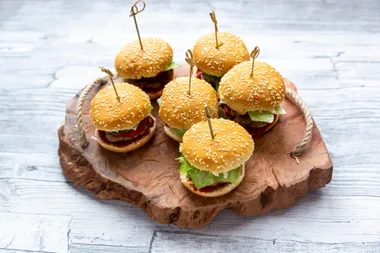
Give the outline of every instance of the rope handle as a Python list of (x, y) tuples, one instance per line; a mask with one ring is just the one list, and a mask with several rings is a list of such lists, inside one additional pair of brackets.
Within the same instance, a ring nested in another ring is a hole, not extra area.
[[(306, 105), (298, 94), (294, 91), (290, 89), (286, 89), (286, 97), (292, 101), (298, 107), (299, 107), (303, 114), (306, 122), (306, 129), (303, 137), (296, 147), (294, 151), (290, 153), (290, 156), (296, 160), (299, 165), (299, 161), (300, 155), (303, 150), (310, 141), (312, 136), (313, 122), (310, 112)], [(77, 127), (79, 132), (80, 138), (80, 143), (84, 149), (89, 143), (86, 137), (84, 128), (83, 127), (82, 114), (82, 110), (83, 104), (87, 96), (94, 87), (99, 85), (103, 85), (107, 83), (107, 78), (99, 78), (85, 88), (81, 93), (78, 100), (77, 105), (76, 113), (77, 117)]]
[(311, 140), (313, 127), (313, 122), (310, 111), (304, 102), (298, 94), (294, 91), (290, 89), (286, 89), (286, 97), (292, 101), (302, 112), (304, 116), (306, 124), (306, 127), (304, 135), (302, 139), (298, 144), (293, 152), (290, 153), (290, 156), (295, 159), (298, 164), (300, 163), (299, 161), (300, 155), (303, 150)]
[(82, 119), (82, 108), (85, 100), (87, 96), (94, 87), (99, 85), (103, 85), (107, 83), (107, 79), (105, 78), (98, 78), (91, 84), (85, 87), (85, 89), (81, 92), (79, 97), (78, 100), (76, 108), (77, 124), (78, 132), (79, 130), (80, 140), (81, 146), (84, 148), (88, 146), (89, 143), (86, 137)]

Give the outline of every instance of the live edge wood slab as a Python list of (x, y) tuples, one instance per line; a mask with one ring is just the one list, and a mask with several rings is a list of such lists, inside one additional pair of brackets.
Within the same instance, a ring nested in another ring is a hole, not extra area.
[[(58, 131), (60, 143), (59, 150), (60, 162), (64, 175), (76, 184), (84, 187), (91, 191), (97, 196), (104, 199), (114, 199), (126, 201), (141, 209), (154, 220), (161, 223), (174, 224), (180, 227), (193, 228), (199, 228), (208, 224), (224, 209), (230, 209), (237, 214), (243, 216), (252, 216), (265, 213), (275, 209), (285, 208), (294, 204), (297, 198), (307, 193), (310, 189), (323, 187), (330, 182), (332, 175), (332, 163), (325, 145), (316, 125), (314, 125), (311, 141), (301, 155), (300, 164), (288, 154), (294, 149), (303, 136), (305, 127), (304, 119), (301, 112), (292, 102), (285, 100), (282, 105), (288, 113), (281, 115), (278, 123), (270, 132), (260, 137), (255, 137), (255, 153), (246, 165), (246, 176), (242, 183), (232, 192), (224, 196), (216, 198), (206, 198), (198, 196), (189, 191), (180, 183), (178, 171), (179, 165), (175, 158), (179, 157), (178, 144), (165, 136), (163, 132), (163, 122), (157, 117), (157, 130), (152, 140), (142, 148), (126, 154), (113, 153), (103, 149), (92, 139), (95, 129), (89, 117), (90, 101), (103, 86), (98, 86), (91, 91), (86, 100), (83, 107), (83, 122), (89, 144), (84, 150), (79, 143), (79, 135), (76, 123), (76, 105), (78, 96), (71, 99), (67, 105), (65, 123)], [(185, 66), (175, 71), (175, 76), (184, 76), (188, 72)], [(286, 79), (286, 87), (296, 90), (293, 83)], [(157, 115), (158, 104), (154, 102), (153, 116)]]

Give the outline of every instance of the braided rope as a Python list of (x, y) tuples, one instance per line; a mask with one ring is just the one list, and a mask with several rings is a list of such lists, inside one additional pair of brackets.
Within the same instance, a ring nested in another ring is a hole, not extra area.
[(89, 143), (86, 137), (84, 128), (83, 127), (82, 112), (82, 108), (85, 100), (90, 91), (96, 86), (101, 85), (105, 85), (103, 84), (107, 83), (107, 79), (103, 78), (98, 78), (91, 84), (85, 87), (85, 88), (81, 93), (77, 102), (76, 112), (77, 120), (77, 127), (79, 132), (80, 138), (80, 142), (83, 148), (87, 147)]
[(303, 114), (306, 122), (306, 129), (304, 135), (302, 139), (298, 144), (293, 152), (290, 154), (297, 162), (299, 165), (299, 161), (300, 155), (303, 150), (310, 141), (312, 136), (313, 125), (313, 121), (309, 110), (306, 105), (298, 94), (294, 91), (290, 89), (287, 89), (286, 94), (287, 97), (292, 101), (299, 107)]

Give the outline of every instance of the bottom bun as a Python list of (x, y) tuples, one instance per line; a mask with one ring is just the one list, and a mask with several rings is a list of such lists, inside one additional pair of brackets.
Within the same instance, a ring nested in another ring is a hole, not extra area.
[(152, 100), (153, 100), (157, 99), (161, 97), (163, 92), (163, 89), (161, 89), (161, 90), (153, 92), (147, 91), (146, 92), (150, 98)]
[(180, 174), (180, 179), (182, 184), (188, 189), (194, 193), (200, 196), (207, 197), (217, 197), (222, 196), (230, 192), (236, 188), (242, 181), (245, 175), (245, 165), (243, 165), (242, 172), (241, 176), (239, 178), (237, 183), (235, 184), (230, 183), (223, 187), (212, 192), (202, 192), (195, 188), (193, 182), (186, 177), (186, 173), (182, 172)]
[(165, 125), (164, 128), (164, 133), (169, 137), (174, 140), (178, 142), (182, 142), (182, 139), (175, 134), (170, 128), (171, 127), (169, 127)]
[(156, 120), (153, 116), (152, 118), (154, 123), (153, 124), (147, 131), (150, 133), (139, 140), (128, 145), (121, 147), (116, 146), (105, 142), (98, 136), (98, 131), (96, 131), (96, 137), (97, 141), (103, 148), (113, 152), (124, 153), (129, 152), (141, 147), (147, 143), (153, 136), (155, 132), (156, 128)]

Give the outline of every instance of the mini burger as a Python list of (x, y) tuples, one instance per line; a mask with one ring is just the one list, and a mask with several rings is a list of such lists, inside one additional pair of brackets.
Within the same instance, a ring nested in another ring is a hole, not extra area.
[(177, 158), (180, 163), (180, 179), (183, 185), (195, 194), (206, 197), (216, 197), (224, 195), (230, 192), (242, 182), (245, 174), (245, 163), (251, 156), (254, 150), (254, 142), (250, 134), (242, 127), (238, 124), (232, 121), (224, 119), (211, 119), (210, 123), (212, 127), (214, 138), (211, 137), (208, 122), (204, 121), (193, 125), (185, 134), (182, 142), (180, 146), (181, 157)]
[(198, 39), (193, 48), (194, 60), (197, 67), (196, 76), (207, 81), (217, 90), (218, 90), (220, 78), (234, 66), (244, 61), (248, 61), (250, 59), (248, 50), (243, 41), (237, 36), (228, 32), (218, 32), (218, 48), (216, 48), (216, 42), (215, 33), (211, 33), (203, 36)]
[(124, 81), (135, 85), (147, 93), (151, 99), (155, 99), (159, 98), (165, 85), (173, 79), (173, 68), (179, 66), (171, 60), (173, 60), (173, 51), (170, 45), (166, 42), (157, 38), (142, 38), (143, 51), (140, 47), (139, 40), (133, 41), (125, 46), (117, 55), (115, 61), (115, 68), (118, 74)]
[(152, 137), (156, 128), (156, 120), (151, 114), (152, 106), (148, 95), (139, 88), (133, 85), (126, 83), (119, 83), (115, 85), (118, 95), (117, 97), (111, 85), (104, 88), (98, 92), (91, 102), (90, 116), (97, 129), (95, 137), (100, 145), (106, 149), (115, 152), (129, 152), (142, 146), (149, 141)]
[(210, 117), (214, 118), (218, 117), (218, 100), (216, 91), (212, 88), (210, 84), (202, 80), (193, 77), (191, 80), (191, 89), (189, 93), (189, 77), (179, 77), (167, 84), (163, 91), (160, 103), (159, 114), (165, 124), (164, 129), (165, 134), (176, 141), (181, 142), (184, 134), (192, 125), (206, 119), (204, 112), (205, 105), (209, 106)]
[(266, 132), (272, 128), (278, 120), (280, 114), (285, 114), (285, 110), (280, 105), (285, 98), (286, 90), (282, 76), (272, 67), (268, 63), (255, 61), (253, 75), (251, 75), (252, 65), (252, 61), (247, 61), (234, 66), (221, 80), (219, 89), (220, 105), (225, 117), (238, 123), (247, 129), (250, 134), (254, 136), (262, 134)]

